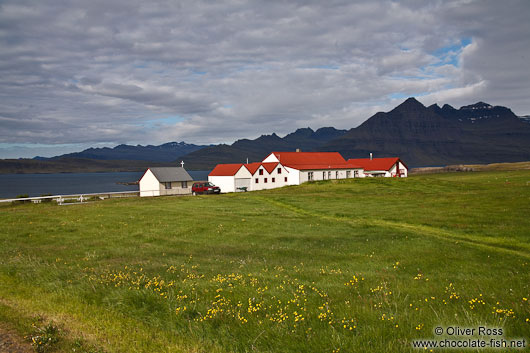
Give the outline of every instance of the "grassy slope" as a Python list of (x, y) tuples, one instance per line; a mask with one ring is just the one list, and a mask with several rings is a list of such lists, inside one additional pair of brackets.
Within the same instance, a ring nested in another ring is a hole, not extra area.
[(23, 330), (30, 317), (39, 314), (62, 325), (67, 339), (81, 337), (109, 351), (145, 352), (160, 351), (262, 351), (267, 352), (356, 350), (388, 352), (409, 351), (412, 339), (433, 337), (432, 330), (437, 325), (505, 327), (505, 338), (530, 336), (530, 293), (530, 184), (530, 171), (514, 171), (413, 176), (407, 179), (372, 179), (322, 182), (268, 191), (210, 197), (175, 197), (116, 200), (73, 206), (37, 205), (4, 206), (0, 210), (0, 310), (0, 318)]

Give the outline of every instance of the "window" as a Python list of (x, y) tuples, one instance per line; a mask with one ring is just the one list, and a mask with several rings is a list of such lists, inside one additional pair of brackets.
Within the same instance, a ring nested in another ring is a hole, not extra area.
[(285, 177), (284, 180), (286, 183), (288, 181), (287, 177)]
[(274, 183), (275, 182), (275, 178), (272, 178), (271, 182)]
[(267, 183), (267, 178), (264, 178), (264, 183)]
[(277, 174), (281, 174), (281, 170), (282, 172), (281, 168), (277, 168)]
[(164, 182), (165, 188), (166, 189), (171, 189), (171, 182)]
[(259, 169), (259, 175), (263, 175), (263, 169)]
[(326, 173), (324, 170), (323, 175), (323, 180), (327, 179), (326, 178)]
[(311, 181), (313, 180), (313, 172), (308, 172), (308, 180)]
[(354, 171), (354, 177), (359, 177), (359, 171), (355, 170), (357, 171)]
[(333, 172), (329, 171), (328, 172), (328, 179), (331, 179), (331, 173)]
[(339, 171), (336, 171), (335, 174), (335, 179), (339, 179)]
[(258, 184), (259, 183), (259, 179), (257, 178), (255, 178), (255, 183)]
[(351, 171), (347, 171), (346, 174), (346, 178), (350, 178), (351, 176)]
[(187, 182), (188, 181), (182, 181), (181, 184), (182, 189), (183, 188), (187, 188), (188, 187)]

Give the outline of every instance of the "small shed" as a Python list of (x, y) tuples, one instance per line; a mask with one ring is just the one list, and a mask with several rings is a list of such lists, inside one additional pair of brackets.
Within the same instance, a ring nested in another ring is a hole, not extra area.
[(140, 197), (152, 196), (173, 195), (180, 195), (191, 194), (191, 190), (193, 179), (183, 167), (149, 167), (139, 181)]

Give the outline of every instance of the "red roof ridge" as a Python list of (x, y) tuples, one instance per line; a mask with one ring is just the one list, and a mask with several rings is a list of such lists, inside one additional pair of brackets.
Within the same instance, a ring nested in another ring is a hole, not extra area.
[(218, 164), (209, 174), (209, 176), (232, 176), (236, 174), (240, 169), (243, 165), (242, 163), (238, 163), (236, 164)]
[(366, 171), (375, 170), (389, 170), (393, 165), (399, 161), (402, 164), (408, 169), (404, 162), (398, 157), (384, 157), (382, 158), (366, 158), (348, 159), (348, 162), (357, 164), (363, 167)]
[(267, 163), (262, 163), (262, 165), (269, 174), (271, 174), (279, 163), (280, 162), (265, 162)]
[(257, 170), (261, 165), (261, 163), (259, 162), (254, 162), (252, 163), (244, 164), (244, 165), (249, 172), (252, 174), (250, 175), (254, 175)]

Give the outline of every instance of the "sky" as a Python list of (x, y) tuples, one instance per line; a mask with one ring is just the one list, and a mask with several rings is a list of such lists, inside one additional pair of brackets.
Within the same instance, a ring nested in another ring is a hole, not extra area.
[(480, 101), (510, 107), (518, 116), (530, 113), (530, 1), (495, 0), (407, 1), (275, 1), (80, 0), (0, 0), (0, 158), (51, 156), (85, 149), (122, 144), (158, 144), (174, 141), (202, 144), (232, 143), (238, 139), (276, 133), (281, 136), (304, 127), (318, 128), (328, 126), (344, 129), (356, 127), (378, 111), (388, 111), (412, 95), (424, 104), (450, 104), (457, 108)]

